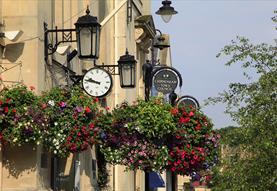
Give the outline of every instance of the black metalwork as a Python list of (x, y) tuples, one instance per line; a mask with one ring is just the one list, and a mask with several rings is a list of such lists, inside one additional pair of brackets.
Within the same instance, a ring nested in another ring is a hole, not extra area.
[(106, 70), (112, 75), (119, 75), (119, 72), (115, 70), (117, 69), (115, 68), (118, 68), (118, 65), (105, 65), (103, 62), (102, 65), (94, 65), (100, 68), (102, 68)]
[(145, 100), (147, 101), (149, 100), (150, 90), (151, 90), (152, 78), (153, 65), (151, 64), (149, 60), (147, 60), (145, 64), (144, 63), (142, 68), (143, 72), (143, 78), (145, 86)]
[[(58, 29), (56, 25), (55, 29), (48, 29), (47, 27), (47, 23), (44, 22), (44, 58), (47, 63), (48, 60), (48, 56), (54, 54), (61, 43), (74, 42), (76, 42), (76, 37), (74, 38), (72, 34), (77, 32), (74, 30), (76, 29)], [(53, 38), (51, 43), (49, 40), (49, 34), (52, 34), (54, 38)]]
[[(44, 58), (47, 63), (48, 61), (48, 56), (51, 55), (55, 53), (59, 45), (63, 43), (73, 42), (77, 42), (77, 43), (79, 58), (88, 58), (97, 59), (99, 54), (99, 42), (100, 36), (99, 38), (100, 29), (100, 25), (97, 21), (97, 17), (96, 17), (89, 15), (90, 12), (88, 7), (87, 6), (86, 15), (83, 16), (78, 18), (77, 22), (75, 24), (75, 28), (73, 29), (58, 29), (57, 26), (53, 29), (48, 29), (47, 27), (47, 23), (44, 22)], [(91, 38), (90, 54), (88, 55), (82, 55), (81, 49), (82, 51), (82, 49), (80, 41), (82, 37), (80, 35), (81, 31), (85, 28), (89, 30), (90, 30), (90, 40)], [(53, 37), (51, 43), (49, 40), (49, 35), (50, 33)]]

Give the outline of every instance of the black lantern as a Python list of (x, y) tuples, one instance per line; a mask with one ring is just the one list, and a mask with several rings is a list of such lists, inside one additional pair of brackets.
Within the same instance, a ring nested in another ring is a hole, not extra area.
[(129, 55), (128, 51), (127, 49), (125, 55), (119, 57), (121, 58), (118, 61), (118, 65), (120, 80), (120, 84), (122, 88), (131, 88), (135, 87), (136, 79), (136, 61), (133, 55)]
[(172, 15), (177, 14), (178, 12), (174, 10), (174, 8), (170, 6), (171, 2), (170, 0), (166, 0), (162, 1), (163, 6), (159, 8), (159, 9), (156, 13), (156, 14), (161, 15), (162, 18), (164, 22), (168, 23), (171, 19)]
[(90, 13), (89, 9), (87, 6), (86, 15), (83, 16), (78, 18), (77, 22), (75, 23), (76, 31), (76, 36), (78, 52), (78, 57), (81, 59), (98, 59), (99, 55), (100, 28), (101, 26), (97, 21), (97, 17), (91, 16)]

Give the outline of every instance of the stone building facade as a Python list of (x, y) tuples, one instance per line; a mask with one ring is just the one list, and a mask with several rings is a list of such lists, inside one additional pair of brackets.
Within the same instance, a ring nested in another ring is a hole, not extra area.
[[(0, 76), (2, 80), (0, 88), (14, 84), (22, 83), (36, 87), (36, 91), (39, 95), (43, 91), (55, 86), (67, 85), (64, 71), (59, 68), (53, 61), (54, 60), (62, 64), (66, 63), (66, 54), (76, 48), (76, 43), (66, 43), (62, 44), (59, 51), (49, 57), (49, 63), (45, 64), (44, 53), (44, 22), (48, 24), (48, 29), (59, 28), (75, 28), (74, 24), (80, 16), (84, 15), (88, 4), (92, 15), (98, 17), (98, 22), (101, 23), (100, 54), (97, 64), (115, 65), (120, 56), (125, 54), (126, 47), (130, 54), (134, 55), (137, 61), (136, 88), (130, 89), (121, 89), (118, 76), (113, 76), (114, 84), (112, 91), (107, 97), (107, 103), (111, 108), (124, 101), (132, 102), (138, 97), (144, 97), (144, 86), (142, 74), (142, 66), (147, 59), (151, 60), (151, 44), (156, 32), (154, 23), (150, 12), (151, 0), (24, 0), (0, 0), (0, 32), (6, 34), (0, 38)], [(82, 191), (91, 190), (98, 190), (94, 163), (96, 159), (94, 149), (63, 159), (56, 159), (39, 146), (25, 145), (21, 147), (2, 146), (0, 153), (0, 191), (64, 190), (68, 191), (73, 189), (76, 182), (76, 173), (78, 173), (78, 182)], [(144, 191), (144, 173), (139, 171), (135, 172), (124, 172), (125, 168), (121, 166), (111, 166), (109, 169), (110, 173), (108, 190), (119, 191)], [(93, 67), (92, 61), (82, 61), (75, 57), (71, 63), (71, 67), (77, 74), (82, 74), (82, 70)], [(170, 56), (164, 49), (160, 61), (168, 63)]]

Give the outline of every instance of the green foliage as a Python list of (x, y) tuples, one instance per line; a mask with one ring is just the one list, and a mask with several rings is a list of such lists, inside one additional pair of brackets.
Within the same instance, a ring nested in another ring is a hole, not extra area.
[[(254, 71), (259, 75), (257, 80), (251, 79), (250, 73), (243, 73), (247, 78), (252, 80), (248, 83), (232, 83), (229, 87), (229, 91), (222, 92), (218, 98), (210, 98), (211, 103), (224, 102), (228, 105), (226, 112), (230, 114), (239, 124), (242, 128), (229, 129), (227, 134), (228, 138), (224, 140), (224, 144), (228, 145), (230, 149), (226, 151), (229, 155), (223, 156), (221, 170), (216, 171), (214, 182), (214, 190), (219, 190), (230, 189), (233, 191), (242, 191), (247, 190), (252, 191), (268, 191), (277, 190), (277, 126), (277, 44), (269, 45), (264, 43), (256, 45), (252, 44), (247, 38), (238, 37), (237, 41), (233, 41), (230, 45), (225, 46), (218, 56), (225, 55), (230, 56), (230, 60), (225, 64), (229, 65), (236, 64), (241, 64), (242, 68), (252, 72)], [(272, 19), (276, 22), (276, 16)]]
[(133, 116), (136, 120), (136, 124), (132, 125), (133, 127), (135, 126), (138, 131), (143, 134), (148, 138), (159, 138), (163, 137), (167, 134), (168, 134), (172, 132), (177, 128), (173, 122), (173, 118), (169, 111), (170, 111), (171, 107), (171, 105), (167, 103), (166, 103), (160, 98), (152, 98), (147, 102), (140, 100), (139, 99), (134, 113)]

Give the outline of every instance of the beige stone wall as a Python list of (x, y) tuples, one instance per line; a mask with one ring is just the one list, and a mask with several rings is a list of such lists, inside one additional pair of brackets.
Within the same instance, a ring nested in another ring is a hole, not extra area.
[[(1, 66), (14, 68), (0, 75), (4, 80), (4, 85), (10, 85), (21, 82), (29, 86), (35, 86), (37, 93), (50, 88), (53, 86), (65, 83), (64, 73), (58, 74), (57, 69), (52, 65), (45, 65), (44, 58), (44, 37), (43, 22), (47, 22), (49, 30), (53, 28), (57, 25), (60, 28), (74, 28), (74, 24), (78, 18), (84, 14), (87, 5), (90, 6), (91, 14), (98, 17), (101, 23), (113, 10), (120, 5), (123, 0), (0, 0), (0, 22), (4, 20), (4, 31), (21, 30), (20, 35), (13, 42), (6, 39), (0, 39), (1, 44), (5, 45), (5, 50), (0, 60)], [(142, 14), (150, 14), (150, 7), (151, 1), (147, 0), (134, 0), (135, 6), (133, 6), (133, 17), (131, 22), (127, 24), (126, 19), (126, 13), (127, 9), (126, 4), (101, 28), (100, 51), (100, 57), (96, 64), (104, 63), (112, 65), (117, 64), (119, 57), (125, 53), (127, 47), (130, 54), (135, 55), (137, 62), (137, 81), (135, 89), (121, 89), (119, 81), (119, 76), (113, 76), (114, 82), (113, 90), (107, 98), (108, 105), (112, 108), (116, 105), (124, 101), (133, 102), (138, 96), (143, 98), (144, 92), (144, 85), (142, 79), (142, 73), (141, 69), (147, 55), (142, 49), (138, 47), (135, 41), (135, 32), (134, 19)], [(25, 190), (45, 190), (50, 189), (51, 165), (51, 156), (46, 154), (47, 158), (47, 168), (41, 168), (41, 159), (42, 149), (39, 147), (25, 146), (20, 148), (2, 147), (0, 154), (0, 191)], [(67, 159), (58, 161), (61, 173), (68, 178), (72, 184), (73, 178), (74, 159), (78, 159), (81, 163), (81, 190), (97, 190), (96, 180), (92, 174), (91, 160), (95, 157), (94, 149), (88, 151)], [(110, 185), (111, 190), (120, 191), (133, 191), (137, 188), (144, 191), (144, 173), (140, 171), (134, 172), (124, 172), (125, 168), (122, 166), (110, 167), (111, 177)], [(92, 61), (81, 61), (75, 57), (72, 63), (74, 70), (80, 74), (83, 68), (89, 68), (93, 66)], [(59, 55), (56, 53), (52, 56), (63, 64), (65, 60), (65, 55)], [(63, 190), (71, 190), (72, 185), (63, 182), (61, 186)], [(75, 49), (77, 44), (71, 44), (71, 50)]]

